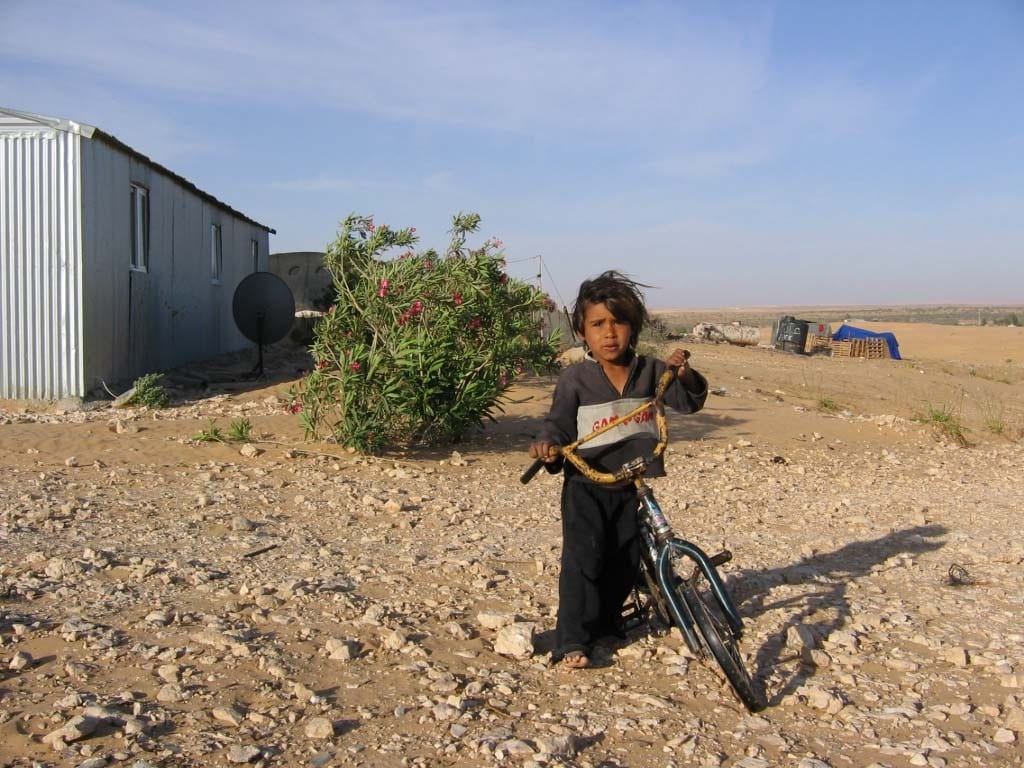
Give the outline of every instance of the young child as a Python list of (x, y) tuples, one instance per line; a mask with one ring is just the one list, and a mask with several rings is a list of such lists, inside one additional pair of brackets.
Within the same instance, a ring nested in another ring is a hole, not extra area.
[[(571, 442), (650, 399), (666, 366), (678, 366), (677, 380), (666, 389), (665, 404), (689, 414), (702, 409), (708, 392), (707, 380), (687, 364), (689, 353), (677, 348), (665, 362), (636, 354), (637, 339), (649, 317), (640, 292), (641, 285), (612, 270), (581, 284), (573, 311), (573, 328), (583, 338), (587, 354), (584, 360), (565, 369), (558, 378), (550, 410), (537, 441), (528, 448), (531, 458), (546, 458), (549, 473), (565, 472), (561, 503), (563, 537), (554, 659), (573, 669), (590, 666), (593, 643), (604, 635), (623, 636), (619, 625), (622, 607), (637, 578), (640, 550), (635, 514), (636, 496), (633, 484), (617, 487), (594, 484), (559, 456), (551, 457), (551, 449)], [(579, 449), (579, 455), (603, 472), (615, 472), (629, 459), (649, 453), (657, 442), (657, 427), (652, 419), (644, 423), (631, 422), (605, 433)], [(662, 459), (648, 467), (648, 476), (664, 476)]]

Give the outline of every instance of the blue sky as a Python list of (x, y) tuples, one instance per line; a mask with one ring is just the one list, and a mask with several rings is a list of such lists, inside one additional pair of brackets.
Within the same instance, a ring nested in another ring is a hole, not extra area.
[(470, 209), (483, 215), (482, 236), (503, 239), (512, 275), (529, 278), (542, 254), (545, 286), (558, 301), (571, 302), (580, 279), (616, 267), (655, 287), (646, 293), (652, 308), (786, 304), (1024, 303), (1024, 4), (1018, 0), (859, 2), (641, 3), (593, 2), (153, 2), (0, 0), (0, 105), (94, 124), (275, 230), (271, 251), (322, 250), (348, 212), (366, 213), (392, 226), (416, 226), (424, 246), (443, 247), (451, 214)]

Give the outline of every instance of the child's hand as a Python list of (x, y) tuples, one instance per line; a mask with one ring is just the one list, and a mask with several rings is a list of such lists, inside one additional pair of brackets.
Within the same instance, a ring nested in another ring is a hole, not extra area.
[(666, 360), (666, 364), (671, 367), (677, 367), (677, 377), (682, 380), (690, 370), (688, 362), (690, 356), (690, 352), (680, 348), (676, 348)]
[(535, 459), (539, 458), (543, 458), (546, 463), (551, 463), (557, 459), (558, 455), (556, 450), (559, 446), (548, 441), (538, 441), (530, 445), (529, 450), (530, 457)]

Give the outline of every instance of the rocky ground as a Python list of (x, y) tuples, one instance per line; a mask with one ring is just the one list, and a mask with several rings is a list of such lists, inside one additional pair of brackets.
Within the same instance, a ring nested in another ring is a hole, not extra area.
[[(284, 383), (179, 393), (171, 409), (57, 412), (7, 405), (0, 424), (0, 766), (498, 766), (892, 766), (1024, 765), (1024, 637), (1019, 519), (1024, 503), (1022, 443), (973, 428), (969, 447), (937, 439), (931, 425), (913, 422), (915, 408), (951, 384), (989, 387), (1013, 426), (1021, 382), (982, 382), (945, 364), (806, 360), (767, 351), (706, 346), (693, 351), (716, 391), (702, 415), (674, 418), (668, 471), (654, 487), (679, 532), (712, 551), (726, 545), (736, 556), (723, 570), (749, 629), (743, 645), (750, 667), (768, 691), (769, 708), (748, 715), (708, 662), (692, 658), (676, 634), (636, 629), (625, 646), (602, 649), (594, 669), (572, 672), (549, 663), (559, 555), (558, 479), (542, 476), (524, 488), (525, 448), (551, 393), (551, 380), (526, 381), (497, 424), (458, 449), (365, 459), (330, 445), (303, 444), (294, 416), (283, 413)], [(252, 444), (196, 441), (199, 432), (243, 418), (254, 424)]]

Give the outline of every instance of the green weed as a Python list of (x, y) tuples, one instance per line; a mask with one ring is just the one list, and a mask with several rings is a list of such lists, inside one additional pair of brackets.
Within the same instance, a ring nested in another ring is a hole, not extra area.
[(966, 436), (967, 429), (963, 424), (958, 412), (959, 409), (954, 409), (945, 404), (937, 406), (928, 403), (924, 412), (916, 417), (917, 421), (931, 426), (937, 433), (963, 447), (967, 447), (969, 443)]
[(157, 373), (149, 373), (135, 380), (133, 384), (134, 393), (130, 399), (129, 404), (158, 409), (166, 407), (170, 403), (170, 398), (161, 383), (164, 375)]
[(223, 432), (217, 424), (215, 419), (210, 418), (207, 427), (199, 432), (194, 439), (200, 442), (225, 442), (225, 438)]
[(243, 442), (247, 442), (250, 440), (252, 425), (248, 419), (242, 418), (232, 422), (228, 432), (228, 439), (232, 441)]
[(830, 397), (820, 397), (817, 403), (818, 408), (824, 411), (833, 412), (841, 410), (841, 405)]

